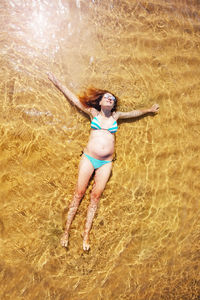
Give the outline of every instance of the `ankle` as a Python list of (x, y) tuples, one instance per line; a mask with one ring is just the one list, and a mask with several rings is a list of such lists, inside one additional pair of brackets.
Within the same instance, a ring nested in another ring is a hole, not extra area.
[(84, 240), (88, 240), (89, 238), (89, 233), (85, 233), (84, 231), (83, 238)]

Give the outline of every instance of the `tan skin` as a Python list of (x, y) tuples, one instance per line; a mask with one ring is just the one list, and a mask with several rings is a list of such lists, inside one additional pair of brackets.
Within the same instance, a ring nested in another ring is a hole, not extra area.
[[(84, 150), (85, 153), (99, 160), (108, 160), (110, 162), (95, 170), (94, 183), (90, 198), (90, 203), (88, 208), (87, 215), (83, 237), (83, 250), (87, 251), (90, 249), (89, 240), (89, 234), (95, 214), (97, 209), (101, 194), (102, 194), (109, 179), (112, 168), (112, 161), (114, 153), (115, 138), (114, 134), (106, 130), (95, 130), (91, 129), (91, 131), (88, 143)], [(94, 108), (88, 108), (84, 107), (76, 96), (59, 82), (52, 73), (48, 73), (48, 77), (53, 83), (67, 98), (71, 103), (84, 112), (92, 119), (98, 115), (98, 119), (102, 128), (107, 129), (112, 126), (113, 122), (119, 119), (134, 118), (150, 113), (156, 114), (159, 110), (159, 104), (154, 104), (150, 109), (135, 110), (128, 112), (113, 112), (111, 111), (114, 105), (114, 101), (109, 93), (110, 97), (106, 97), (103, 95), (101, 100), (99, 103), (101, 107), (101, 111), (100, 112)], [(82, 156), (79, 166), (78, 178), (73, 198), (70, 204), (66, 224), (65, 231), (61, 239), (61, 244), (64, 248), (68, 246), (69, 230), (76, 213), (81, 200), (84, 195), (88, 185), (88, 183), (94, 171), (94, 168), (92, 164), (85, 155)]]

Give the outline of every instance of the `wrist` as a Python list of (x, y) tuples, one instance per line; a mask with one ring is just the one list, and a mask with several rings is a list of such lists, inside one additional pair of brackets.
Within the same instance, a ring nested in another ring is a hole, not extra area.
[(54, 83), (54, 84), (57, 88), (61, 89), (61, 83), (60, 85), (59, 81), (56, 80)]

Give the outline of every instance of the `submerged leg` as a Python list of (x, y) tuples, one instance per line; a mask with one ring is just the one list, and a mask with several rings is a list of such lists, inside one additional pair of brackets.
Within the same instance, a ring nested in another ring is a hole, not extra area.
[(87, 213), (84, 235), (83, 236), (83, 250), (89, 250), (90, 247), (89, 242), (89, 233), (91, 229), (93, 220), (97, 209), (100, 198), (101, 195), (104, 190), (110, 176), (112, 168), (112, 162), (104, 165), (98, 169), (97, 168), (95, 176), (94, 180), (95, 180), (93, 188), (91, 194), (91, 198)]
[(79, 165), (79, 171), (77, 184), (72, 202), (70, 203), (65, 228), (64, 234), (62, 236), (61, 241), (61, 245), (64, 247), (68, 247), (69, 230), (72, 222), (74, 218), (81, 200), (84, 195), (85, 192), (90, 178), (94, 170), (94, 169), (90, 161), (84, 156), (83, 155)]

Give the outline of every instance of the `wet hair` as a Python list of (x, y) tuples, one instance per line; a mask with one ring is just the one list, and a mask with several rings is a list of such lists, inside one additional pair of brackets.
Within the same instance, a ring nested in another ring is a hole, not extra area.
[(117, 98), (114, 94), (109, 92), (110, 91), (94, 88), (95, 87), (90, 87), (85, 91), (80, 94), (79, 97), (80, 102), (87, 108), (92, 107), (98, 110), (99, 111), (101, 111), (101, 108), (100, 104), (99, 104), (104, 94), (108, 93), (112, 94), (115, 98), (114, 105), (111, 111), (116, 111), (117, 105)]

